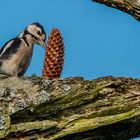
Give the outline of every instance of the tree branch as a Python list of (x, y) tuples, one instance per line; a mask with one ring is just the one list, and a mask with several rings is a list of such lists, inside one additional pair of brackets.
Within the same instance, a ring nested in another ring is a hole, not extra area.
[(122, 78), (115, 78), (111, 77), (99, 78), (95, 80), (90, 81), (84, 80), (81, 78), (67, 78), (63, 80), (60, 79), (52, 80), (43, 79), (38, 77), (24, 78), (21, 79), (14, 77), (9, 78), (5, 77), (0, 77), (0, 138), (9, 139), (17, 139), (22, 138), (27, 140), (41, 138), (39, 139), (56, 140), (63, 140), (78, 139), (82, 140), (97, 139), (126, 139), (134, 137), (140, 134), (140, 89), (140, 79)]
[(134, 17), (136, 20), (140, 21), (140, 0), (93, 0), (91, 1), (96, 2), (107, 5), (107, 6), (115, 8), (127, 13)]

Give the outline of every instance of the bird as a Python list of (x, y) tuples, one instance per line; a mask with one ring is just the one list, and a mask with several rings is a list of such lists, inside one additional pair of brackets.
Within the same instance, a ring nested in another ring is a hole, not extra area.
[(24, 75), (30, 64), (32, 57), (33, 51), (33, 47), (36, 43), (44, 48), (46, 48), (46, 33), (43, 26), (40, 23), (36, 22), (31, 24), (30, 24), (16, 37), (8, 41), (0, 50), (0, 74), (3, 74), (9, 76), (14, 76), (19, 77)]

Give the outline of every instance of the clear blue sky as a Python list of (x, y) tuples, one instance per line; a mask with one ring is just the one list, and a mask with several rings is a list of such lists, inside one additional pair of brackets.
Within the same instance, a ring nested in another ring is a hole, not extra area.
[[(95, 3), (91, 2), (91, 0), (26, 0), (22, 1), (16, 0), (2, 0), (0, 6), (0, 15), (1, 19), (0, 24), (0, 46), (2, 47), (5, 42), (12, 38), (16, 36), (29, 24), (33, 22), (38, 22), (42, 24), (46, 31), (48, 35), (52, 28), (56, 27), (60, 29), (63, 35), (65, 44), (65, 63), (63, 72), (62, 77), (78, 76), (82, 76), (86, 79), (93, 79), (99, 77), (110, 75), (115, 76), (125, 76), (137, 78), (140, 77), (140, 47), (139, 43), (140, 33), (140, 23), (132, 18), (132, 17), (122, 12), (115, 9), (111, 8)], [(25, 75), (30, 75), (35, 72), (37, 75), (41, 75), (41, 71), (43, 63), (44, 53), (43, 49), (36, 44), (34, 47), (34, 53), (31, 64)]]

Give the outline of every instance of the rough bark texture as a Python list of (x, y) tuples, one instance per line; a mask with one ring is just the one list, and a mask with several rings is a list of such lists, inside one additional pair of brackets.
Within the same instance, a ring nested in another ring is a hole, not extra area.
[(112, 7), (120, 10), (129, 14), (139, 21), (140, 21), (140, 0), (92, 0), (92, 1), (104, 4), (110, 7)]
[(67, 78), (63, 80), (59, 79), (52, 80), (44, 79), (37, 77), (20, 78), (14, 77), (10, 77), (10, 78), (1, 75), (0, 80), (0, 138), (15, 140), (17, 139), (28, 140), (35, 139), (58, 140), (77, 140), (112, 139), (126, 139), (134, 137), (140, 135), (140, 79), (106, 77), (93, 80), (89, 81), (79, 77), (71, 78)]

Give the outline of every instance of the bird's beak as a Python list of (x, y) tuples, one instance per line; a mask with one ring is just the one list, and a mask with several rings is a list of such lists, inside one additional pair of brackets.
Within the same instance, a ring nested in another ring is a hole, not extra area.
[(44, 48), (45, 49), (46, 49), (47, 43), (44, 41), (40, 39), (37, 41), (37, 45), (38, 44)]

